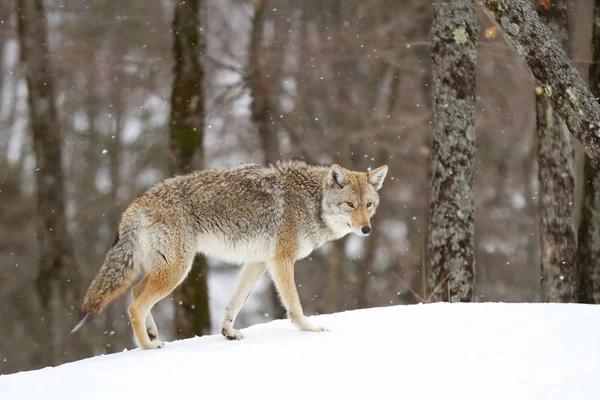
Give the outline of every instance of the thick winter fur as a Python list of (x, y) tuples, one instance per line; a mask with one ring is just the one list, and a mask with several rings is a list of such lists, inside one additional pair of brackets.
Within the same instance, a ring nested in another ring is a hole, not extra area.
[(79, 329), (89, 317), (97, 316), (106, 305), (129, 289), (142, 270), (145, 276), (131, 290), (134, 301), (128, 309), (135, 337), (140, 347), (146, 349), (160, 348), (164, 344), (157, 339), (157, 329), (150, 312), (152, 306), (169, 294), (187, 276), (196, 252), (243, 265), (231, 299), (226, 307), (221, 327), (222, 334), (229, 339), (240, 339), (243, 335), (233, 328), (234, 322), (256, 282), (266, 270), (270, 272), (289, 317), (303, 331), (323, 331), (304, 316), (294, 280), (294, 263), (325, 243), (342, 237), (351, 232), (364, 237), (371, 232), (370, 220), (380, 202), (378, 194), (387, 173), (387, 165), (368, 172), (349, 171), (339, 166), (311, 166), (301, 162), (292, 161), (266, 167), (250, 164), (227, 170), (204, 170), (164, 180), (134, 200), (122, 215), (117, 239), (107, 254), (103, 265), (87, 291), (82, 307), (83, 318), (73, 331)]

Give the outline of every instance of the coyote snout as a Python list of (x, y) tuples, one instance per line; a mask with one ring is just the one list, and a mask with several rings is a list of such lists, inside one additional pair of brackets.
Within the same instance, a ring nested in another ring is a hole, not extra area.
[[(371, 214), (370, 208), (373, 208), (372, 201), (368, 201), (364, 204), (356, 205), (354, 209), (351, 212), (351, 223), (352, 231), (356, 234), (360, 236), (368, 236), (372, 231), (370, 222)], [(352, 203), (353, 207), (355, 205)]]

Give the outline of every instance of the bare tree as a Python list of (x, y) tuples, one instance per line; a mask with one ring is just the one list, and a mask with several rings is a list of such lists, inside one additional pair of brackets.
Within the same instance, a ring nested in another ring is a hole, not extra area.
[[(577, 261), (580, 271), (579, 301), (585, 303), (600, 304), (600, 166), (597, 160), (585, 155), (584, 166), (583, 196), (579, 229), (578, 234), (578, 246)], [(589, 84), (591, 91), (596, 99), (600, 98), (600, 0), (594, 0), (594, 12), (592, 42), (592, 62), (589, 69)]]
[(475, 13), (475, 3), (471, 0), (435, 0), (433, 7), (433, 33), (432, 37), (434, 120), (432, 152), (431, 156), (430, 199), (428, 246), (428, 257), (429, 287), (434, 288), (450, 274), (446, 289), (437, 291), (433, 299), (451, 301), (470, 301), (474, 299), (475, 281), (474, 236), (474, 177), (475, 135), (474, 131), (475, 115), (476, 51), (478, 28)]
[[(276, 105), (274, 98), (275, 89), (272, 82), (277, 82), (278, 76), (274, 77), (267, 72), (263, 47), (266, 4), (266, 0), (254, 0), (255, 11), (253, 16), (251, 38), (249, 46), (249, 67), (250, 71), (249, 84), (252, 98), (251, 109), (252, 120), (256, 125), (262, 149), (265, 164), (275, 163), (279, 160), (281, 151), (276, 128), (273, 119), (273, 109)], [(285, 317), (285, 310), (281, 304), (275, 287), (271, 285), (268, 291), (272, 306), (272, 318), (279, 319)]]
[[(576, 237), (574, 223), (574, 151), (569, 133), (563, 121), (558, 115), (543, 90), (538, 90), (536, 110), (538, 145), (539, 205), (541, 252), (541, 288), (542, 300), (548, 302), (572, 302), (576, 300), (577, 277), (576, 250)], [(566, 0), (556, 0), (548, 3), (538, 3), (537, 9), (541, 18), (551, 30), (563, 49), (567, 52), (568, 42), (568, 17)]]
[[(171, 102), (170, 149), (171, 174), (182, 174), (203, 167), (203, 148), (205, 111), (204, 106), (204, 87), (203, 83), (204, 73), (200, 58), (205, 46), (200, 15), (202, 4), (201, 0), (178, 0), (175, 4), (174, 18), (172, 27), (174, 38), (173, 47), (174, 65), (174, 81)], [(208, 267), (205, 257), (199, 254), (195, 257), (191, 272), (176, 291), (175, 298), (175, 335), (179, 338), (185, 338), (196, 335), (204, 335), (210, 333), (211, 324), (207, 280)]]
[(265, 0), (254, 0), (255, 11), (253, 19), (249, 53), (249, 62), (251, 72), (249, 82), (252, 98), (251, 109), (252, 119), (257, 127), (263, 153), (265, 163), (275, 163), (280, 157), (280, 150), (279, 141), (272, 117), (273, 109), (275, 105), (273, 83), (266, 69), (265, 61), (263, 51), (263, 42), (266, 4)]
[(30, 122), (36, 159), (37, 213), (37, 233), (39, 264), (39, 272), (36, 280), (39, 296), (46, 312), (42, 320), (48, 324), (46, 343), (52, 350), (48, 355), (47, 360), (49, 364), (60, 362), (71, 357), (77, 348), (67, 344), (65, 348), (59, 348), (57, 338), (65, 335), (70, 318), (69, 314), (71, 309), (76, 308), (80, 297), (78, 292), (79, 272), (75, 265), (71, 239), (68, 229), (65, 205), (61, 133), (54, 96), (54, 78), (49, 51), (47, 27), (42, 0), (17, 0), (18, 29), (21, 51), (21, 61), (27, 81)]
[[(332, 82), (334, 96), (333, 100), (332, 127), (335, 139), (335, 145), (340, 151), (336, 158), (337, 162), (349, 168), (353, 168), (351, 155), (351, 140), (348, 140), (346, 123), (348, 115), (343, 110), (348, 107), (350, 87), (346, 81), (346, 64), (340, 55), (344, 40), (343, 24), (344, 12), (342, 0), (336, 0), (331, 3), (331, 12), (324, 14), (331, 16), (328, 24), (321, 27), (326, 27), (330, 24), (334, 27), (334, 40), (338, 45), (336, 50), (331, 52), (333, 77)], [(344, 277), (345, 246), (347, 238), (345, 237), (332, 243), (327, 258), (329, 269), (325, 312), (332, 313), (339, 311), (342, 297), (342, 285)]]

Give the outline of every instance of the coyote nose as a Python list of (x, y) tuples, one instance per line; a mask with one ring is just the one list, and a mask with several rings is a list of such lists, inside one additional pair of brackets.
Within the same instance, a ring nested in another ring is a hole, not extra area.
[(361, 229), (362, 233), (366, 235), (368, 235), (371, 231), (371, 227), (369, 226), (363, 226)]

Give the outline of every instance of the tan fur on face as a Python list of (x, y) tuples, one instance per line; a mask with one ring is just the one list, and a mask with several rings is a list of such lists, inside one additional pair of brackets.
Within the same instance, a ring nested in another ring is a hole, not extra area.
[(387, 172), (387, 166), (383, 166), (371, 171), (365, 173), (352, 171), (343, 168), (336, 164), (332, 168), (333, 177), (328, 181), (328, 187), (333, 190), (338, 189), (338, 194), (335, 201), (339, 202), (341, 210), (348, 216), (348, 223), (354, 232), (359, 232), (364, 227), (371, 227), (370, 220), (375, 213), (379, 201), (379, 197), (377, 191), (380, 187)]
[(360, 205), (355, 207), (351, 214), (352, 226), (359, 229), (366, 226), (370, 228), (370, 214), (367, 209), (366, 203), (360, 203)]

